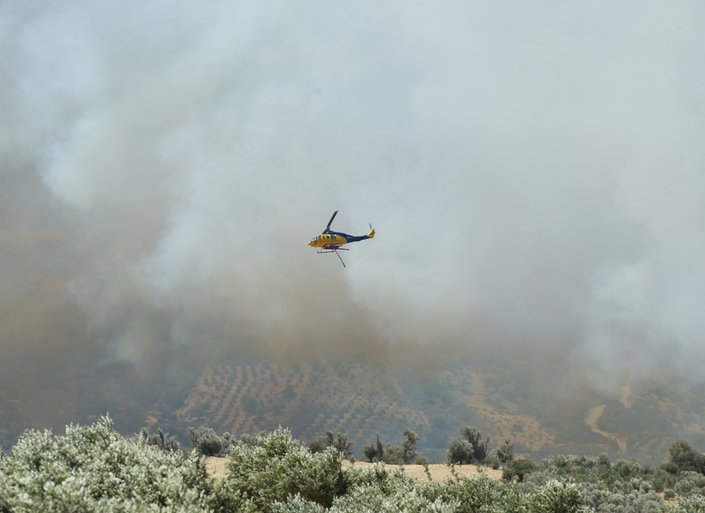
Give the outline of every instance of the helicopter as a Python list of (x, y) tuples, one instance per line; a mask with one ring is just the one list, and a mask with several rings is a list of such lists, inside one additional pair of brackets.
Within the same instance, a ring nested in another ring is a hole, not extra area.
[(370, 223), (370, 230), (367, 235), (355, 236), (350, 235), (340, 232), (336, 232), (329, 229), (338, 212), (336, 209), (323, 232), (310, 240), (307, 245), (315, 248), (319, 248), (317, 252), (321, 254), (326, 253), (334, 253), (338, 256), (344, 268), (346, 266), (338, 251), (343, 250), (348, 251), (348, 248), (342, 248), (343, 244), (374, 238), (375, 232)]

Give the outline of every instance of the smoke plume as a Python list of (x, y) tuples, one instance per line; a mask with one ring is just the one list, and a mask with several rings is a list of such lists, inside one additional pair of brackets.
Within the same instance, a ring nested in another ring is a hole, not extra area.
[[(690, 375), (705, 362), (703, 295), (705, 285), (705, 33), (705, 7), (701, 2), (593, 2), (588, 5), (536, 2), (359, 2), (344, 5), (325, 2), (10, 2), (0, 5), (0, 255), (0, 386), (9, 398), (25, 387), (35, 387), (80, 352), (138, 367), (170, 347), (203, 352), (232, 347), (279, 356), (326, 348), (382, 356), (397, 346), (430, 352), (515, 351), (601, 382), (627, 372), (642, 376), (666, 369)], [(334, 210), (340, 211), (333, 228), (358, 235), (375, 225), (377, 239), (352, 245), (344, 270), (333, 255), (316, 255), (305, 242), (321, 230)]]

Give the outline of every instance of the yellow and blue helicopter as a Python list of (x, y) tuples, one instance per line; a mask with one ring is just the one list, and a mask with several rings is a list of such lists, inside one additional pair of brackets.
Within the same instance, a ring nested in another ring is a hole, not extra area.
[(338, 251), (343, 250), (347, 251), (350, 249), (340, 247), (345, 244), (373, 238), (375, 235), (375, 231), (370, 223), (370, 232), (366, 235), (358, 236), (354, 236), (343, 233), (330, 230), (331, 225), (338, 212), (336, 209), (323, 232), (311, 239), (308, 243), (311, 246), (318, 249), (317, 253), (334, 253), (338, 256), (344, 268), (346, 267), (344, 262)]

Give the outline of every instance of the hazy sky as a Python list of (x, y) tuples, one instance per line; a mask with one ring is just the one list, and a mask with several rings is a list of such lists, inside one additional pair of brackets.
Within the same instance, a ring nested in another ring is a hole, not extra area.
[[(0, 373), (34, 368), (47, 355), (84, 344), (104, 346), (106, 357), (138, 363), (160, 344), (215, 344), (295, 348), (302, 344), (345, 346), (403, 344), (520, 347), (561, 354), (566, 365), (591, 369), (600, 377), (623, 371), (646, 373), (667, 368), (696, 373), (705, 361), (705, 8), (701, 0), (612, 2), (394, 1), (329, 2), (321, 1), (122, 2), (2, 2), (0, 11), (0, 349), (5, 356)], [(317, 255), (305, 242), (321, 230), (334, 210), (340, 211), (333, 228), (358, 235), (375, 226), (378, 238), (351, 246), (344, 270), (334, 255)]]

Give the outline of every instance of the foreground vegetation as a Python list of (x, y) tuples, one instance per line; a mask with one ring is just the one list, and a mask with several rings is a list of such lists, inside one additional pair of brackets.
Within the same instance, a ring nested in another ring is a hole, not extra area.
[[(0, 513), (47, 512), (130, 512), (349, 513), (357, 512), (516, 513), (589, 513), (692, 513), (705, 511), (705, 457), (682, 440), (672, 446), (670, 462), (654, 470), (631, 461), (610, 462), (606, 456), (595, 457), (556, 456), (540, 463), (513, 459), (510, 444), (505, 443), (492, 462), (504, 468), (505, 483), (483, 477), (471, 479), (457, 477), (446, 482), (417, 483), (402, 472), (390, 473), (381, 462), (365, 470), (340, 465), (349, 445), (345, 436), (328, 434), (307, 445), (294, 439), (287, 429), (242, 438), (220, 437), (206, 428), (193, 431), (194, 449), (185, 454), (173, 440), (161, 432), (126, 438), (116, 432), (107, 416), (90, 426), (69, 426), (61, 437), (48, 431), (26, 431), (7, 454), (0, 453)], [(449, 449), (449, 458), (488, 458), (487, 443), (471, 428)], [(228, 452), (229, 472), (222, 480), (214, 481), (206, 473), (203, 452)], [(392, 455), (405, 461), (416, 460), (414, 433), (406, 433), (402, 445), (391, 450)], [(380, 455), (381, 442), (368, 451), (371, 460)]]

